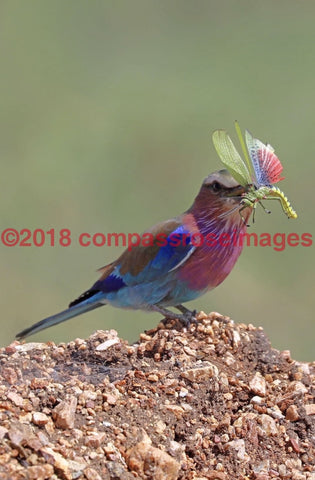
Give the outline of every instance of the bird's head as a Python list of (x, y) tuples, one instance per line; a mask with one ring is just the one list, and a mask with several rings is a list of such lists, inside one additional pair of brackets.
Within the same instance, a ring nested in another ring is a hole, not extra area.
[(252, 211), (252, 208), (246, 207), (242, 212), (242, 218), (239, 212), (240, 204), (243, 197), (241, 196), (247, 191), (246, 187), (241, 186), (231, 175), (226, 169), (215, 172), (206, 177), (197, 196), (191, 209), (195, 215), (199, 213), (203, 218), (207, 217), (221, 219), (225, 219), (234, 222), (247, 222)]

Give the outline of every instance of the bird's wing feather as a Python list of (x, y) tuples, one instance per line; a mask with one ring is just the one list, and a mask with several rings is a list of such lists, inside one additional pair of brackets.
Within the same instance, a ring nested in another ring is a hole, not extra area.
[(189, 257), (194, 252), (195, 248), (191, 241), (191, 234), (188, 228), (183, 225), (180, 217), (175, 219), (156, 225), (142, 235), (140, 244), (124, 251), (122, 255), (114, 262), (100, 269), (102, 275), (92, 288), (107, 292), (116, 290), (125, 285), (130, 286), (145, 282), (150, 282), (164, 275), (182, 265)]

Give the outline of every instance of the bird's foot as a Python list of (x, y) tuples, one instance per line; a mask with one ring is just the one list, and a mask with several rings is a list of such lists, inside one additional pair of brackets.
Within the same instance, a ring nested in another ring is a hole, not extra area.
[(197, 323), (196, 315), (197, 311), (196, 310), (192, 311), (181, 305), (175, 307), (183, 313), (179, 314), (178, 314), (162, 307), (156, 306), (157, 305), (153, 306), (152, 307), (152, 311), (153, 310), (160, 313), (165, 317), (161, 322), (165, 325), (168, 321), (169, 320), (176, 320), (180, 322), (184, 327), (189, 328), (190, 324), (195, 323)]
[(194, 311), (189, 311), (184, 313), (177, 316), (178, 320), (182, 323), (184, 327), (189, 328), (191, 324), (197, 324), (196, 313), (197, 313), (195, 309)]
[(197, 317), (196, 319), (197, 311), (198, 310), (192, 310), (194, 311), (189, 310), (189, 309), (182, 305), (178, 305), (174, 307), (176, 308), (182, 312), (182, 315), (178, 316), (179, 320), (183, 323), (184, 326), (189, 327), (191, 323), (197, 323)]

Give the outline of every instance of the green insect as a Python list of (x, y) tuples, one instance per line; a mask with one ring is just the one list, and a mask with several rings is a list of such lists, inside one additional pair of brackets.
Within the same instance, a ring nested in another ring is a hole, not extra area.
[(223, 163), (240, 185), (244, 186), (247, 190), (242, 199), (240, 212), (247, 207), (253, 208), (255, 212), (257, 202), (269, 213), (271, 213), (263, 207), (261, 201), (266, 199), (280, 201), (284, 213), (290, 218), (297, 218), (297, 215), (287, 198), (281, 190), (273, 185), (284, 178), (280, 176), (283, 168), (281, 162), (275, 154), (273, 149), (270, 144), (265, 145), (259, 140), (255, 138), (246, 130), (244, 139), (238, 123), (235, 121), (235, 127), (245, 159), (245, 161), (242, 160), (231, 139), (225, 130), (216, 130), (213, 134), (213, 142), (216, 150), (220, 158)]

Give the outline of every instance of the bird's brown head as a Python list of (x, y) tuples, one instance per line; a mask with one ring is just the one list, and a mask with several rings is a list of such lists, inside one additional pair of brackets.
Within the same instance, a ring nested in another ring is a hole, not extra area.
[[(223, 169), (215, 172), (207, 176), (204, 181), (191, 209), (196, 214), (209, 217), (215, 217), (218, 219), (233, 216), (235, 220), (242, 220), (239, 210), (243, 196), (247, 191), (246, 187), (241, 186), (231, 175), (227, 170)], [(245, 208), (242, 213), (243, 221), (248, 219), (252, 210), (251, 208)]]

